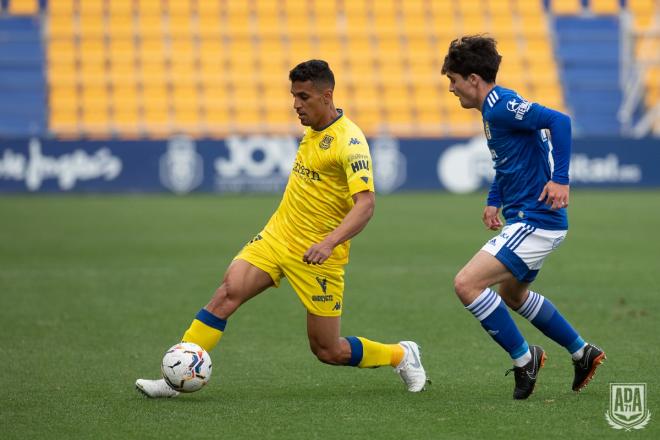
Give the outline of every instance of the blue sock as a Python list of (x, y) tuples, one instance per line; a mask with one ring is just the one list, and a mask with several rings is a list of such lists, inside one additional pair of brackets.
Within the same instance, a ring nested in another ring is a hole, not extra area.
[(529, 353), (529, 349), (528, 345), (510, 315), (506, 306), (498, 294), (491, 289), (487, 288), (469, 305), (465, 307), (480, 321), (482, 326), (501, 347), (508, 352), (512, 359), (517, 360)]
[(578, 352), (586, 343), (558, 311), (551, 301), (536, 292), (529, 291), (527, 299), (517, 311), (522, 316), (527, 319), (547, 336), (568, 350), (572, 354)]

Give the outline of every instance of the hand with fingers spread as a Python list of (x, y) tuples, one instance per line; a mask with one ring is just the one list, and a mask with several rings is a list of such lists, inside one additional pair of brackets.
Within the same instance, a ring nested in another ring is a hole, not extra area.
[(555, 210), (568, 207), (569, 201), (569, 194), (570, 186), (559, 184), (550, 180), (544, 187), (538, 201), (543, 201), (547, 205), (551, 205), (551, 209)]

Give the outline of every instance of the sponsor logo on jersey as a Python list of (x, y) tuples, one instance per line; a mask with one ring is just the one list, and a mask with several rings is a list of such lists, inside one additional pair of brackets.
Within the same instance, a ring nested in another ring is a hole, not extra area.
[(327, 285), (327, 278), (323, 277), (324, 278), (318, 277), (316, 277), (316, 280), (322, 289), (322, 290), (324, 294), (326, 293)]
[(324, 150), (326, 150), (330, 148), (331, 144), (334, 139), (334, 137), (326, 134), (319, 144), (319, 147)]
[(292, 171), (309, 181), (321, 181), (320, 174), (316, 171), (308, 168), (300, 162), (296, 161)]
[(493, 139), (492, 138), (488, 121), (484, 121), (484, 131), (487, 139), (489, 140)]
[(358, 171), (363, 169), (368, 170), (370, 169), (368, 160), (357, 160), (359, 161), (352, 162), (351, 165), (352, 170), (354, 173)]
[(325, 295), (312, 295), (312, 301), (317, 302), (332, 302), (333, 300), (333, 296), (332, 294), (329, 294)]
[(515, 119), (519, 120), (523, 119), (525, 114), (531, 107), (531, 102), (523, 99), (519, 97), (520, 101), (516, 98), (512, 99), (507, 102), (507, 110), (511, 111), (511, 112), (515, 113)]

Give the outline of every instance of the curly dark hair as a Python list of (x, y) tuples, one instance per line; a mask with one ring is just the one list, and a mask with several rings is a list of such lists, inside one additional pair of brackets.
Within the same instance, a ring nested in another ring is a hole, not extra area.
[(312, 59), (299, 64), (290, 71), (289, 78), (291, 82), (299, 81), (304, 82), (310, 79), (317, 89), (324, 87), (329, 87), (334, 90), (335, 82), (334, 75), (327, 62), (322, 60)]
[(496, 46), (496, 41), (492, 38), (481, 35), (470, 35), (455, 39), (450, 43), (448, 52), (445, 57), (441, 72), (443, 75), (451, 72), (460, 74), (463, 78), (467, 78), (472, 73), (479, 75), (483, 80), (489, 83), (495, 82), (496, 77), (502, 57), (497, 51)]

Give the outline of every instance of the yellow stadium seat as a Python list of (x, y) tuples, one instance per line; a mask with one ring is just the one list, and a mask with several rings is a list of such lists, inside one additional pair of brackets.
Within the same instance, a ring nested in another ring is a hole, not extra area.
[(619, 0), (590, 0), (589, 7), (591, 11), (595, 14), (610, 14), (608, 15), (619, 14), (620, 10)]
[(137, 23), (137, 27), (136, 31), (140, 38), (163, 38), (165, 31), (165, 23), (164, 18), (160, 15), (141, 15)]
[(9, 3), (9, 13), (13, 15), (33, 15), (39, 13), (39, 5), (38, 0), (11, 0)]
[(92, 39), (90, 38), (100, 39), (104, 38), (106, 33), (106, 29), (105, 22), (102, 16), (91, 15), (89, 16), (81, 16), (79, 19), (78, 30), (79, 35), (84, 39)]
[(551, 10), (554, 14), (563, 15), (572, 15), (581, 14), (582, 10), (581, 0), (551, 0)]
[(311, 36), (315, 31), (316, 26), (314, 22), (307, 13), (301, 13), (289, 10), (287, 10), (286, 17), (286, 31), (288, 38), (295, 39), (304, 39), (311, 40)]
[[(297, 63), (308, 59), (311, 59), (314, 53), (314, 49), (312, 41), (307, 37), (300, 38), (290, 38), (288, 44), (288, 58), (291, 64)], [(292, 64), (291, 68), (294, 66)]]
[(170, 16), (169, 21), (169, 35), (174, 39), (191, 39), (193, 31), (193, 24), (190, 16)]
[(78, 125), (78, 111), (51, 111), (49, 118), (49, 128), (54, 132), (61, 136), (65, 136), (77, 134), (79, 126)]
[(139, 31), (140, 27), (135, 27), (132, 17), (127, 17), (119, 15), (114, 15), (109, 18), (107, 25), (108, 27), (108, 34), (111, 40), (125, 40), (133, 38), (134, 34)]
[(77, 58), (77, 51), (73, 39), (60, 39), (51, 41), (47, 45), (47, 60), (51, 63), (74, 63)]
[(104, 63), (107, 58), (105, 41), (102, 39), (91, 39), (81, 39), (78, 45), (78, 50), (79, 58), (85, 62)]
[(107, 5), (110, 16), (117, 16), (128, 17), (133, 14), (133, 0), (113, 0), (111, 1), (107, 1)]
[[(105, 3), (104, 1), (78, 1), (78, 12), (81, 18), (84, 17), (102, 17), (104, 13)], [(54, 0), (56, 2), (58, 1)]]
[(49, 66), (47, 75), (49, 84), (59, 86), (75, 86), (78, 82), (78, 70), (76, 65), (72, 62), (59, 62), (57, 63), (51, 63)]
[(222, 24), (220, 16), (216, 14), (205, 14), (198, 16), (197, 25), (192, 29), (201, 37), (199, 42), (203, 44), (206, 40), (220, 40), (222, 34), (221, 29)]
[(47, 34), (50, 40), (63, 39), (73, 39), (75, 34), (78, 32), (78, 28), (77, 24), (74, 20), (73, 15), (60, 15), (54, 16), (49, 13), (47, 20)]
[(74, 11), (74, 3), (78, 2), (75, 0), (58, 0), (54, 1), (49, 1), (47, 6), (49, 15), (52, 16), (56, 15), (63, 16), (72, 16)]
[(193, 10), (193, 3), (205, 3), (204, 1), (198, 2), (193, 2), (193, 0), (169, 0), (167, 3), (167, 11), (170, 17), (188, 17), (192, 14)]
[[(541, 1), (519, 0), (513, 0), (513, 4), (515, 4), (517, 12), (525, 17), (530, 16), (535, 16), (540, 17), (545, 15), (544, 8)], [(581, 0), (577, 0), (578, 4)], [(552, 0), (553, 3), (556, 0)]]
[(163, 14), (163, 5), (161, 0), (136, 0), (136, 9), (139, 15), (151, 15), (155, 16)]
[[(225, 22), (222, 28), (223, 34), (230, 38), (247, 38), (252, 35), (252, 19), (250, 14), (237, 12), (231, 13), (228, 12), (225, 18)], [(229, 4), (240, 3), (244, 3), (242, 2), (232, 2)]]

